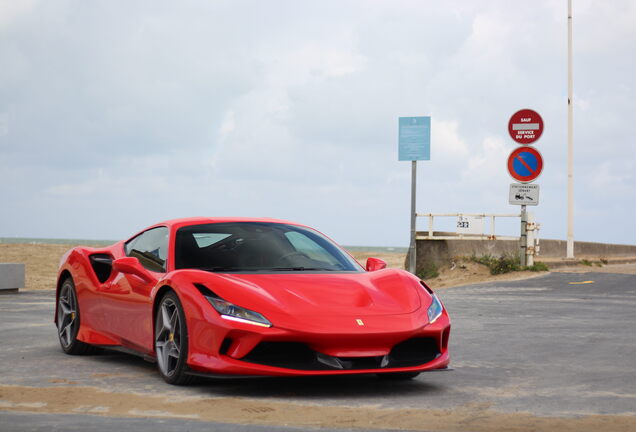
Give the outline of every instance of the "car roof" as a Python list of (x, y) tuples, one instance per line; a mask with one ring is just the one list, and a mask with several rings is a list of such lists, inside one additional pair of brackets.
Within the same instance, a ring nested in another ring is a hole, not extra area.
[(300, 226), (305, 226), (291, 221), (278, 219), (268, 218), (233, 217), (190, 217), (188, 218), (183, 218), (173, 219), (158, 223), (151, 226), (147, 229), (160, 226), (167, 226), (176, 229), (180, 228), (184, 226), (205, 224), (210, 223), (244, 222), (254, 222), (275, 223), (288, 224)]

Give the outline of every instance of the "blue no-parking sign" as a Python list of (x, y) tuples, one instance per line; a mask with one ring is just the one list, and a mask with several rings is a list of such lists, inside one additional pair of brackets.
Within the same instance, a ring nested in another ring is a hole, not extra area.
[(430, 116), (424, 116), (422, 117), (399, 117), (399, 161), (430, 160)]
[(522, 183), (528, 183), (533, 181), (541, 174), (543, 167), (543, 160), (541, 154), (536, 148), (524, 146), (516, 149), (509, 155), (507, 165), (510, 175), (516, 180)]

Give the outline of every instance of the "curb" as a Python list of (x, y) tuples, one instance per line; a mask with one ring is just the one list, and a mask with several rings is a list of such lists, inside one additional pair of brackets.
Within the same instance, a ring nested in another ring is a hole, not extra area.
[[(594, 268), (596, 265), (588, 266), (582, 264), (581, 260), (587, 260), (593, 263), (599, 263), (602, 258), (591, 258), (574, 259), (564, 259), (556, 261), (535, 259), (535, 262), (541, 262), (547, 265), (550, 270), (568, 267), (587, 267)], [(602, 257), (608, 262), (602, 264), (602, 267), (623, 264), (632, 264), (636, 263), (636, 257), (612, 258), (608, 258)]]

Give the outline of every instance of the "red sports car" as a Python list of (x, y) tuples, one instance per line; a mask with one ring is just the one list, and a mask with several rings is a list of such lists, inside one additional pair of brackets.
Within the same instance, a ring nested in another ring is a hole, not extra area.
[(449, 360), (448, 345), (451, 321), (440, 300), (424, 282), (406, 271), (386, 268), (386, 262), (369, 257), (365, 269), (335, 243), (314, 229), (291, 222), (268, 219), (227, 218), (189, 218), (159, 223), (126, 240), (104, 248), (77, 247), (64, 254), (59, 271), (55, 319), (62, 348), (67, 354), (87, 354), (102, 346), (135, 353), (157, 363), (160, 374), (170, 384), (185, 384), (195, 375), (285, 376), (377, 373), (380, 377), (411, 378), (423, 371), (448, 368)]

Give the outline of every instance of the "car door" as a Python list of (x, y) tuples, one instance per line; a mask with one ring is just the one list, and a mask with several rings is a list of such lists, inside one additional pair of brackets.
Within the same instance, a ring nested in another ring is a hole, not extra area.
[[(119, 273), (114, 278), (109, 288), (103, 292), (103, 311), (106, 325), (110, 332), (122, 340), (124, 344), (136, 349), (149, 352), (153, 351), (152, 304), (150, 295), (155, 283), (145, 281), (134, 275)], [(143, 267), (148, 270), (155, 280), (159, 280), (162, 275), (166, 271), (169, 231), (167, 227), (157, 227), (145, 231), (124, 244), (124, 252), (126, 256), (137, 258)]]

